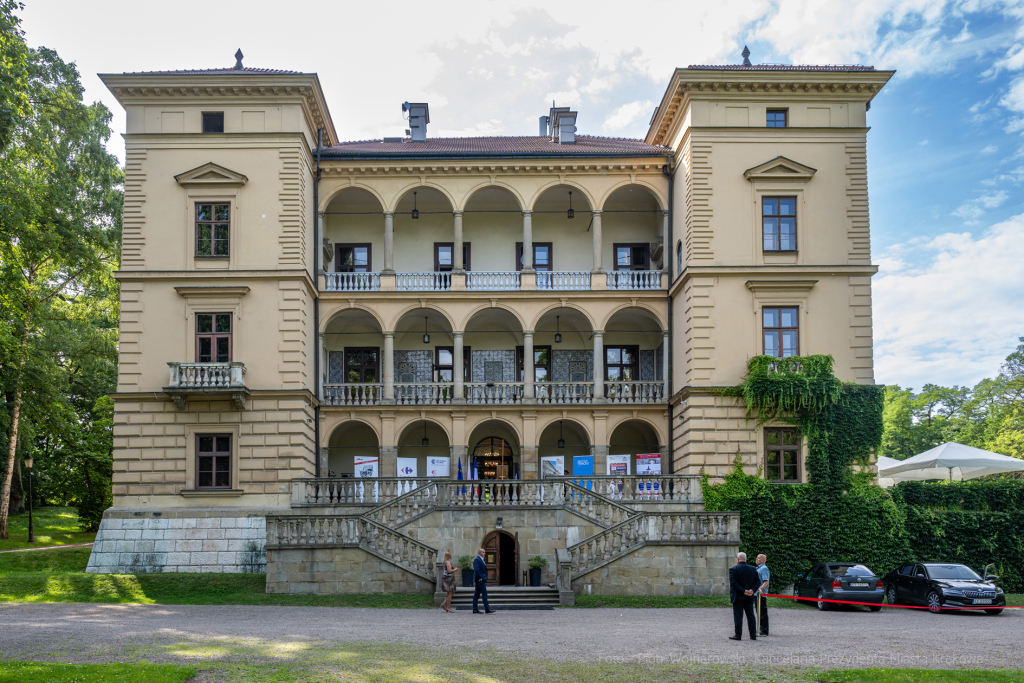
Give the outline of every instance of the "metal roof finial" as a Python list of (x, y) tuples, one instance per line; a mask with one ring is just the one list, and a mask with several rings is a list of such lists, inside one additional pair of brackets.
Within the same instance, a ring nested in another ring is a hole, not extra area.
[(236, 58), (236, 62), (233, 68), (237, 70), (243, 69), (242, 60), (244, 56), (242, 52), (239, 47), (234, 56)]
[(747, 46), (745, 45), (741, 54), (743, 57), (743, 66), (753, 66), (749, 59), (750, 52)]

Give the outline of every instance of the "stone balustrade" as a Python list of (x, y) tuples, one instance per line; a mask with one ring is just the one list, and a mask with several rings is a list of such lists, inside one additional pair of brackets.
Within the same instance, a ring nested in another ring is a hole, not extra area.
[(416, 487), (400, 496), (392, 499), (365, 513), (364, 517), (380, 524), (394, 528), (398, 528), (414, 519), (435, 509), (438, 503), (439, 486), (431, 481), (420, 486)]
[(382, 399), (383, 391), (383, 385), (379, 383), (351, 384), (322, 384), (322, 405), (331, 406), (359, 406), (378, 405)]
[(537, 271), (536, 276), (536, 286), (538, 290), (573, 290), (577, 291), (590, 290), (591, 286), (591, 273), (587, 271)]
[(680, 502), (697, 503), (703, 501), (699, 475), (632, 475), (626, 476), (602, 475), (590, 477), (574, 477), (577, 482), (587, 486), (612, 499), (625, 502)]
[(607, 289), (612, 290), (656, 290), (661, 289), (661, 270), (647, 270), (645, 271), (613, 271), (607, 273)]
[(466, 271), (466, 288), (470, 291), (520, 291), (520, 273), (516, 271)]
[(446, 382), (435, 382), (433, 383), (395, 383), (394, 387), (395, 401), (396, 405), (450, 405), (454, 396), (454, 384)]
[(467, 382), (464, 386), (464, 396), (468, 405), (513, 405), (522, 403), (524, 392), (524, 384), (509, 382)]
[(431, 480), (424, 478), (412, 478), (381, 477), (377, 478), (298, 478), (292, 480), (292, 507), (312, 506), (377, 505), (388, 502), (411, 491), (430, 484)]
[(536, 382), (535, 387), (536, 402), (540, 404), (574, 405), (579, 404), (593, 404), (594, 390), (594, 382)]
[(170, 395), (178, 410), (185, 410), (189, 396), (200, 396), (223, 395), (230, 396), (237, 409), (245, 409), (247, 396), (252, 392), (246, 387), (243, 377), (247, 368), (242, 361), (197, 363), (168, 362), (169, 372), (169, 384), (162, 389)]
[(324, 272), (326, 283), (325, 291), (364, 291), (379, 291), (381, 286), (380, 273), (352, 272)]
[(619, 404), (651, 404), (664, 402), (665, 383), (661, 381), (605, 381), (604, 386), (604, 392), (608, 403)]
[(739, 513), (681, 513), (653, 512), (647, 513), (648, 525), (646, 540), (650, 542), (673, 543), (686, 542), (703, 543), (739, 543)]
[(395, 274), (395, 283), (396, 291), (447, 291), (451, 289), (451, 272), (403, 272)]

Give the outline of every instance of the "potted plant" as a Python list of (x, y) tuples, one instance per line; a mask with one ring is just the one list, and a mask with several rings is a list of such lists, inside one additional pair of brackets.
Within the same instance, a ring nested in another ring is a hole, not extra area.
[(472, 567), (473, 557), (470, 555), (464, 555), (459, 557), (457, 561), (461, 569), (463, 587), (472, 588), (474, 580), (474, 571)]
[(542, 570), (547, 564), (547, 560), (541, 556), (536, 556), (529, 560), (530, 572), (530, 581), (531, 587), (541, 587)]

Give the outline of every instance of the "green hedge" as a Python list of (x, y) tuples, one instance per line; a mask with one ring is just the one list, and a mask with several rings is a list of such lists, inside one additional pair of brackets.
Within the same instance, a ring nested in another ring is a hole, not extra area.
[(896, 485), (892, 490), (894, 497), (903, 501), (907, 504), (930, 509), (962, 510), (980, 512), (1005, 512), (1024, 509), (1024, 480), (1011, 480), (981, 481), (972, 480), (960, 482), (941, 483), (903, 482)]

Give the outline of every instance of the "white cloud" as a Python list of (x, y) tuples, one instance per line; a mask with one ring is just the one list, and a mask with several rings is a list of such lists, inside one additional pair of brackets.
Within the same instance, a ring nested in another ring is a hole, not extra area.
[[(1024, 280), (1024, 213), (994, 226), (977, 238), (968, 233), (943, 235), (896, 246), (879, 259), (880, 273), (873, 281), (874, 300), (876, 381), (920, 388), (926, 381), (942, 384), (972, 384), (993, 373), (1024, 332), (1024, 308), (1021, 304)], [(914, 268), (907, 262), (924, 256), (924, 264)]]
[(998, 147), (995, 145), (988, 145), (981, 150), (980, 151), (981, 154), (992, 154), (998, 151)]
[(603, 126), (604, 130), (610, 132), (620, 131), (628, 127), (638, 119), (651, 114), (655, 105), (651, 100), (638, 100), (623, 105), (615, 109), (611, 113), (605, 120)]
[[(1000, 101), (1000, 103), (1009, 110), (1020, 115), (1024, 115), (1024, 76), (1015, 79), (1011, 82), (1009, 88)], [(1009, 120), (1005, 128), (1006, 132), (1010, 133), (1017, 132), (1024, 130), (1024, 116), (1018, 116)]]
[(993, 192), (984, 194), (972, 200), (963, 203), (955, 210), (950, 214), (964, 220), (965, 225), (975, 225), (979, 223), (979, 219), (985, 214), (986, 210), (997, 208), (1003, 204), (1010, 197), (1007, 191), (1000, 190)]

